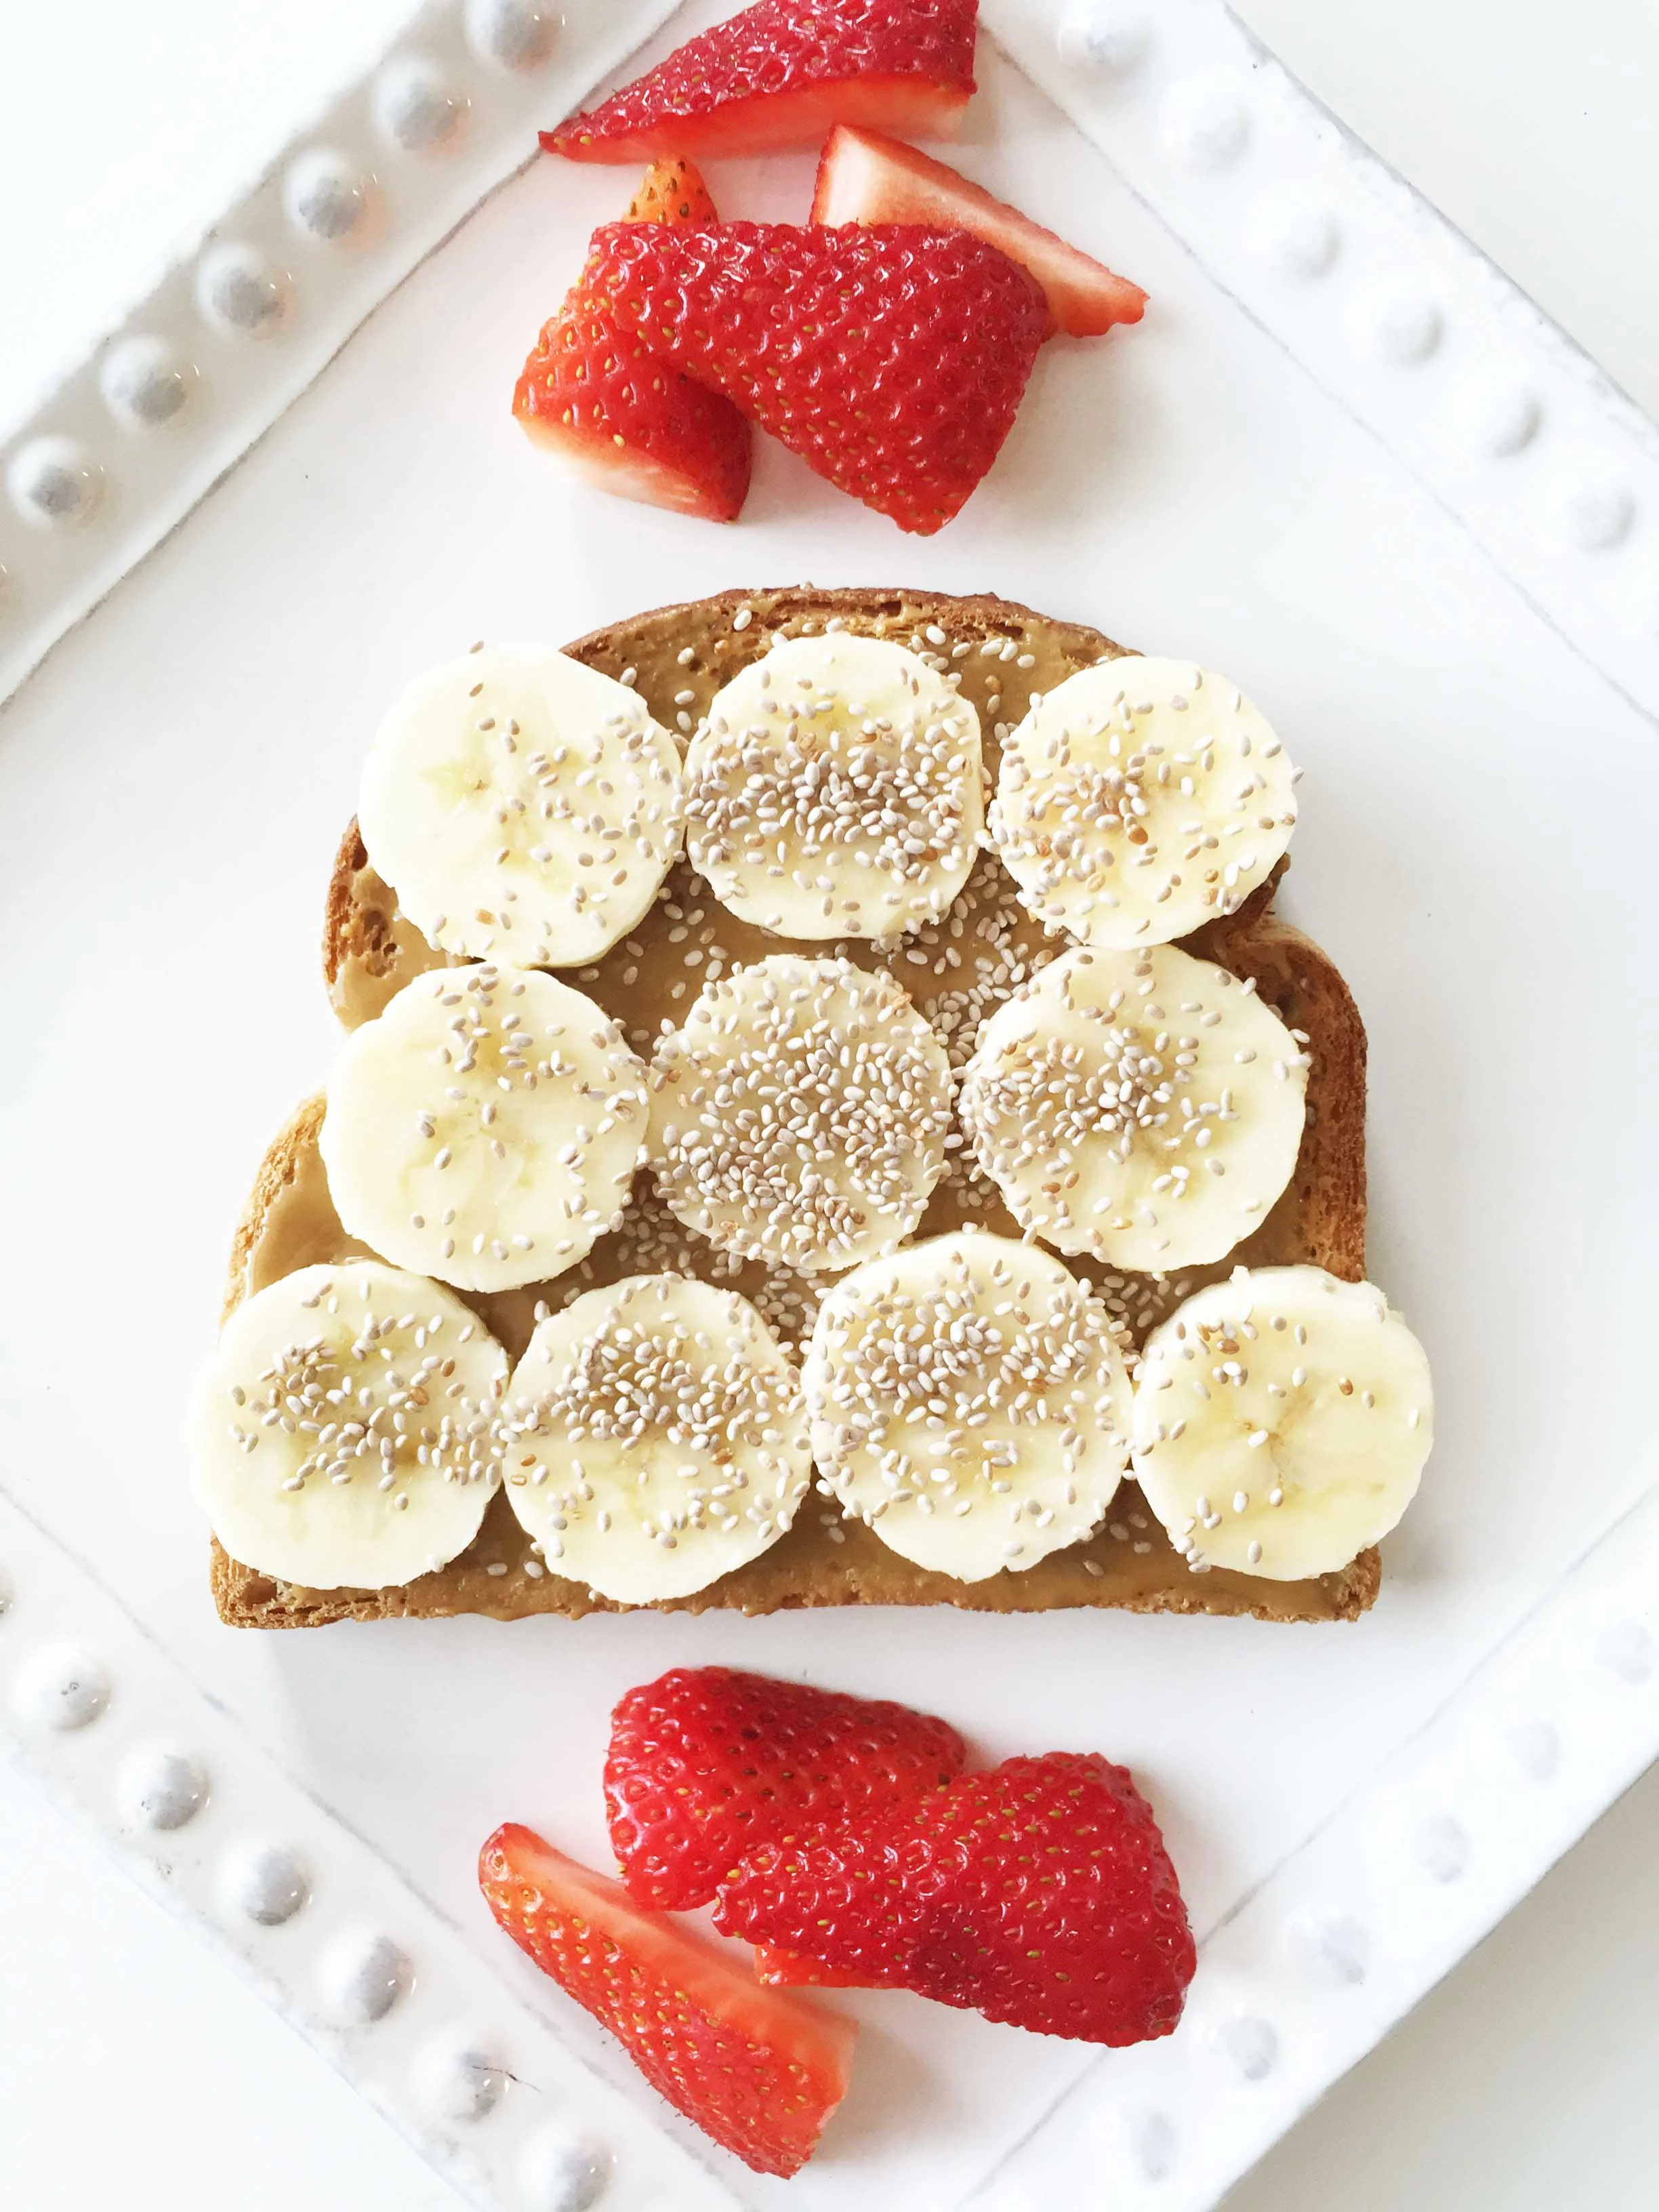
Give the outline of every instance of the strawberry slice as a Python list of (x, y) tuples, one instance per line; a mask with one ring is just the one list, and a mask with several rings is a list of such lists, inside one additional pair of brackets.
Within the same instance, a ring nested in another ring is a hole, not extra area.
[(805, 2162), (847, 2088), (856, 2031), (853, 2022), (763, 1987), (706, 1940), (661, 1914), (641, 1910), (617, 1883), (574, 1862), (524, 1826), (509, 1823), (489, 1838), (479, 1856), (480, 1887), (499, 1923), (543, 1970), (619, 2039), (652, 2087), (714, 2140), (757, 2172), (788, 2177)]
[(594, 233), (581, 284), (619, 325), (721, 392), (830, 481), (916, 534), (931, 534), (951, 519), (989, 469), (1009, 430), (1049, 320), (1045, 299), (1033, 278), (998, 250), (966, 232), (902, 225), (839, 228), (732, 222), (712, 227), (609, 225)]
[(887, 1983), (1040, 2033), (1116, 2046), (1164, 2036), (1176, 2027), (1195, 1966), (1194, 1948), (1177, 1881), (1152, 1813), (1126, 1771), (1096, 1755), (1052, 1753), (966, 1775), (877, 1822), (760, 1846), (721, 1885), (715, 1921), (725, 1932), (816, 1960), (841, 1972)]
[(973, 65), (977, 0), (762, 0), (685, 44), (654, 69), (595, 108), (539, 135), (544, 149), (579, 161), (618, 163), (680, 153), (707, 159), (817, 143), (832, 125), (844, 120), (924, 137), (952, 137), (974, 87)]
[[(631, 1894), (649, 1905), (684, 1908), (709, 1902), (726, 1873), (757, 1844), (843, 1823), (867, 1820), (943, 1785), (965, 1765), (966, 1746), (948, 1723), (890, 1701), (875, 1701), (720, 1667), (676, 1670), (628, 1692), (615, 1708), (604, 1781), (612, 1844)], [(793, 1978), (819, 1980), (816, 1971)]]
[(1028, 269), (1043, 289), (1057, 329), (1075, 336), (1100, 335), (1115, 325), (1139, 322), (1147, 303), (1145, 291), (943, 163), (876, 131), (841, 124), (831, 132), (820, 159), (811, 219), (823, 225), (908, 222), (969, 229)]
[(714, 202), (700, 172), (693, 162), (683, 158), (664, 158), (651, 162), (623, 218), (635, 222), (705, 223), (719, 220)]
[(757, 1980), (769, 1986), (793, 1987), (799, 1986), (858, 1987), (880, 1986), (857, 1972), (841, 1969), (772, 1946), (755, 1946), (755, 1969)]
[[(746, 496), (751, 468), (752, 434), (746, 421), (727, 399), (672, 368), (591, 300), (578, 283), (544, 329), (514, 389), (514, 413), (532, 440), (560, 456), (586, 481), (624, 498), (709, 520), (734, 520)], [(714, 222), (716, 210), (699, 173), (688, 161), (655, 163), (627, 210), (627, 222), (657, 225)]]

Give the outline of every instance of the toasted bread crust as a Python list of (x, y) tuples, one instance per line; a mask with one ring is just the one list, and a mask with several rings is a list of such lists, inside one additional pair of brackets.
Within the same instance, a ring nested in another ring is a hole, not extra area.
[(1299, 1200), (1298, 1249), (1292, 1255), (1257, 1252), (1261, 1232), (1229, 1254), (1216, 1273), (1236, 1265), (1302, 1259), (1346, 1280), (1361, 1281), (1365, 1276), (1366, 1176), (1364, 1144), (1367, 1040), (1357, 1003), (1329, 957), (1312, 939), (1266, 908), (1253, 915), (1248, 909), (1187, 939), (1187, 948), (1257, 982), (1260, 994), (1291, 1024), (1306, 1031), (1317, 1067), (1309, 1082), (1309, 1121), (1290, 1191)]
[[(699, 1592), (653, 1610), (764, 1612), (824, 1606), (947, 1603), (966, 1609), (1012, 1613), (1083, 1606), (1310, 1620), (1357, 1618), (1375, 1601), (1381, 1579), (1378, 1553), (1370, 1549), (1339, 1573), (1291, 1585), (1217, 1570), (1193, 1575), (1126, 1481), (1104, 1528), (1030, 1569), (969, 1585), (914, 1567), (860, 1523), (823, 1513), (811, 1496), (790, 1532), (757, 1560)], [(1235, 1264), (1309, 1261), (1350, 1280), (1364, 1277), (1365, 1038), (1353, 1000), (1328, 955), (1271, 909), (1277, 874), (1236, 913), (1186, 939), (1187, 949), (1256, 980), (1262, 996), (1310, 1038), (1309, 1121), (1292, 1184), (1263, 1227), (1209, 1274), (1224, 1274)], [(713, 687), (762, 650), (778, 629), (838, 620), (905, 637), (931, 625), (975, 647), (991, 638), (1041, 648), (1044, 665), (1066, 673), (1122, 651), (1099, 633), (984, 595), (963, 599), (908, 591), (818, 591), (737, 592), (665, 609), (591, 634), (566, 650), (617, 678), (630, 669), (659, 720), (672, 717), (653, 693), (648, 653), (692, 641), (698, 676)], [(541, 1569), (504, 1496), (496, 1498), (472, 1547), (447, 1567), (399, 1589), (319, 1591), (283, 1583), (240, 1565), (213, 1543), (212, 1587), (221, 1618), (234, 1626), (271, 1627), (479, 1612), (499, 1619), (628, 1610)], [(334, 1217), (316, 1148), (324, 1103), (317, 1097), (298, 1109), (266, 1154), (234, 1238), (224, 1310), (294, 1266), (360, 1253)], [(341, 841), (326, 897), (322, 967), (337, 1011), (349, 1025), (370, 1017), (416, 971), (444, 963), (404, 919), (372, 869), (354, 821)]]

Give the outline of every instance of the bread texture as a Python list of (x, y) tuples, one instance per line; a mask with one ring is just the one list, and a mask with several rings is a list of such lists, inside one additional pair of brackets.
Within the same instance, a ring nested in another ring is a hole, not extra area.
[[(1216, 1569), (1193, 1573), (1126, 1480), (1102, 1528), (1027, 1570), (969, 1584), (913, 1565), (813, 1491), (787, 1534), (753, 1563), (661, 1610), (764, 1612), (813, 1606), (940, 1604), (1001, 1613), (1091, 1606), (1306, 1621), (1354, 1619), (1376, 1601), (1379, 1557), (1370, 1549), (1340, 1572), (1292, 1583)], [(776, 639), (836, 623), (934, 653), (962, 673), (962, 690), (980, 709), (993, 775), (995, 725), (1020, 720), (1031, 694), (1123, 649), (1099, 633), (991, 597), (801, 588), (737, 592), (658, 610), (580, 639), (568, 652), (638, 689), (658, 720), (683, 730), (723, 683)], [(1174, 1279), (1109, 1277), (1076, 1261), (1137, 1340), (1182, 1297), (1237, 1265), (1310, 1261), (1349, 1280), (1364, 1276), (1365, 1038), (1352, 996), (1328, 957), (1273, 911), (1279, 870), (1238, 911), (1182, 940), (1187, 950), (1255, 980), (1261, 995), (1309, 1040), (1308, 1119), (1292, 1182), (1261, 1226), (1221, 1262)], [(547, 1570), (501, 1494), (470, 1548), (446, 1567), (398, 1589), (311, 1589), (258, 1573), (212, 1547), (212, 1587), (221, 1618), (234, 1626), (272, 1627), (475, 1613), (501, 1619), (627, 1610)], [(322, 1098), (299, 1108), (264, 1158), (234, 1240), (224, 1309), (301, 1266), (363, 1255), (334, 1213), (318, 1148)], [(322, 964), (334, 1006), (347, 1027), (371, 1018), (417, 972), (445, 963), (407, 920), (370, 865), (354, 822), (343, 836), (326, 900)], [(649, 1266), (707, 1273), (756, 1298), (786, 1337), (805, 1326), (798, 1286), (723, 1261), (662, 1215), (642, 1172), (628, 1224), (556, 1283), (469, 1301), (515, 1357), (529, 1337), (538, 1297), (552, 1302)], [(623, 948), (568, 979), (592, 993), (647, 1050), (685, 981), (667, 946), (669, 922), (653, 913)], [(1014, 904), (993, 861), (957, 902), (969, 945), (983, 943), (1010, 973), (1059, 947)], [(683, 944), (690, 915), (729, 968), (784, 944), (738, 922), (682, 867), (659, 900)], [(932, 1236), (965, 1222), (1018, 1234), (993, 1195), (946, 1178), (918, 1232)], [(963, 1006), (941, 961), (920, 980), (894, 963), (923, 1012), (957, 1036), (959, 1059), (984, 1008)], [(871, 966), (884, 957), (875, 946), (801, 947), (815, 955), (838, 949)]]

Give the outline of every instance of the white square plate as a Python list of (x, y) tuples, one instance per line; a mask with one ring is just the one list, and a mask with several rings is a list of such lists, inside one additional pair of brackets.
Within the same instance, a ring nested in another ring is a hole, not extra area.
[[(522, 159), (532, 123), (568, 111), (647, 33), (653, 55), (726, 9), (576, 0), (545, 44), (533, 6), (435, 8), (9, 449), (0, 647), (15, 683), (79, 615), (0, 721), (9, 965), (3, 1369), (13, 1437), (0, 1473), (0, 1683), (12, 1747), (209, 1930), (480, 2206), (633, 2209), (784, 2202), (664, 2111), (605, 2039), (493, 1933), (472, 1885), (477, 1843), (511, 1816), (599, 1858), (605, 1717), (619, 1692), (675, 1662), (726, 1661), (911, 1700), (958, 1720), (982, 1752), (1098, 1747), (1136, 1769), (1161, 1810), (1204, 1946), (1188, 2018), (1170, 2042), (1119, 2055), (1025, 2036), (898, 1995), (836, 1996), (866, 2023), (854, 2094), (787, 2201), (809, 2208), (1206, 2206), (1510, 1906), (1656, 1751), (1659, 1520), (1642, 1388), (1653, 998), (1637, 919), (1650, 866), (1659, 672), (1659, 454), (1653, 432), (1495, 271), (1322, 115), (1211, 0), (1085, 8), (992, 0), (961, 165), (1150, 288), (1146, 324), (1105, 343), (1048, 347), (1008, 449), (959, 522), (912, 542), (764, 442), (744, 520), (720, 531), (571, 489), (531, 454), (505, 410), (516, 365), (629, 176)], [(216, 1621), (179, 1444), (180, 1402), (211, 1334), (228, 1231), (270, 1133), (325, 1072), (335, 1034), (315, 969), (322, 893), (369, 730), (406, 675), (479, 635), (562, 640), (633, 609), (715, 588), (803, 580), (996, 592), (1236, 675), (1307, 768), (1288, 906), (1350, 978), (1371, 1032), (1372, 1270), (1427, 1340), (1439, 1377), (1439, 1443), (1370, 1617), (1327, 1630), (1109, 1614), (995, 1618), (931, 1612), (404, 1623), (286, 1637), (233, 1636)], [(716, 168), (725, 212), (800, 217), (810, 156)]]

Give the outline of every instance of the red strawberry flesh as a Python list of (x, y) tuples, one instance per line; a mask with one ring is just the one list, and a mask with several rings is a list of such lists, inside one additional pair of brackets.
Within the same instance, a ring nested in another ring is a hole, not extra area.
[(995, 246), (1029, 270), (1043, 288), (1056, 327), (1071, 335), (1089, 336), (1141, 319), (1147, 301), (1145, 291), (940, 161), (875, 131), (841, 125), (831, 133), (820, 159), (811, 220), (827, 225), (908, 222), (941, 227), (959, 225)]
[(925, 137), (951, 136), (971, 94), (977, 0), (763, 0), (678, 48), (663, 63), (599, 105), (540, 136), (546, 150), (586, 162), (623, 162), (677, 155), (708, 159), (817, 143), (830, 126), (842, 120)]
[(717, 209), (701, 173), (691, 161), (682, 158), (653, 160), (625, 211), (624, 220), (635, 222), (713, 222), (718, 220)]
[(604, 1782), (612, 1843), (630, 1893), (647, 1905), (683, 1908), (707, 1903), (738, 1860), (762, 1843), (842, 1824), (867, 1822), (945, 1784), (966, 1763), (963, 1740), (946, 1722), (890, 1702), (875, 1701), (724, 1668), (678, 1669), (626, 1693), (615, 1710)]
[(919, 535), (934, 532), (957, 513), (990, 467), (1009, 430), (1049, 320), (1046, 302), (1036, 281), (1000, 251), (966, 232), (905, 225), (835, 228), (741, 222), (705, 227), (609, 225), (594, 233), (581, 284), (623, 330), (719, 391), (836, 485)]
[(714, 521), (735, 520), (747, 495), (753, 444), (748, 423), (733, 406), (617, 330), (607, 313), (586, 304), (579, 293), (560, 311), (527, 360), (514, 392), (514, 412), (532, 440), (555, 453), (593, 487), (648, 505)]
[(794, 1953), (1036, 2032), (1115, 2046), (1167, 2035), (1178, 2021), (1196, 1959), (1180, 1888), (1152, 1814), (1126, 1771), (1096, 1755), (1053, 1753), (968, 1775), (878, 1823), (759, 1848), (721, 1887), (715, 1920), (726, 1932)]
[(855, 2028), (851, 2021), (763, 1986), (736, 1960), (665, 1915), (642, 1910), (617, 1883), (575, 1863), (525, 1826), (509, 1823), (489, 1838), (479, 1856), (480, 1887), (499, 1923), (540, 1968), (621, 2040), (651, 2086), (714, 2140), (756, 2171), (787, 2177), (803, 2166), (848, 2087)]
[(769, 1986), (786, 1987), (806, 1986), (866, 1987), (873, 1985), (854, 1972), (836, 1968), (799, 1954), (763, 1945), (755, 1946), (755, 1969), (757, 1980)]
[[(514, 389), (514, 412), (529, 436), (598, 489), (672, 511), (714, 520), (734, 520), (746, 497), (752, 462), (752, 434), (746, 421), (728, 400), (665, 363), (577, 285), (544, 329)], [(714, 222), (714, 205), (696, 167), (681, 161), (653, 164), (628, 209), (629, 222), (659, 224)]]

